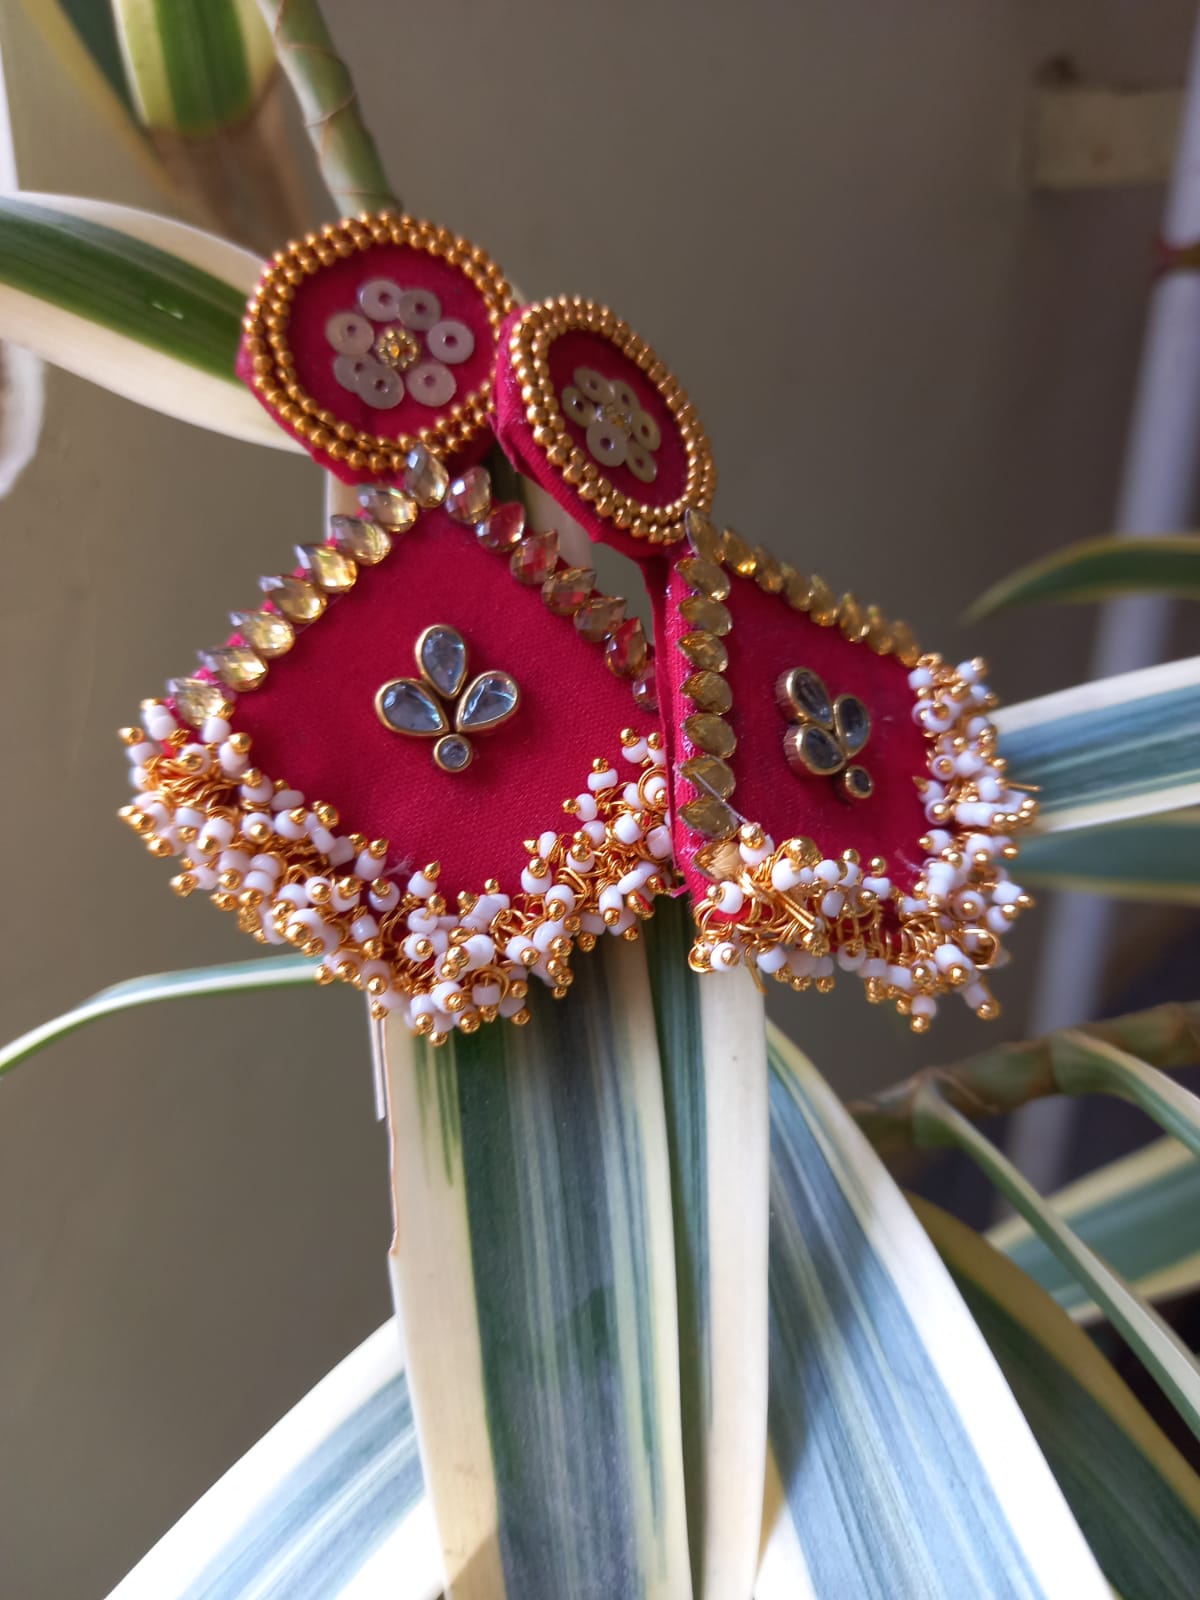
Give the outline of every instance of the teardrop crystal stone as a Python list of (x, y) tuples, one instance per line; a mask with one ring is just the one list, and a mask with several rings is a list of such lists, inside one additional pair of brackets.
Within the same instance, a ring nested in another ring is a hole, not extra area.
[(487, 671), (475, 678), (465, 691), (456, 716), (456, 728), (462, 732), (483, 732), (496, 727), (508, 719), (516, 710), (519, 703), (519, 689), (514, 679), (505, 672)]
[(322, 614), (327, 604), (326, 596), (315, 584), (290, 574), (260, 578), (260, 587), (286, 617), (294, 623), (310, 623)]
[(519, 502), (507, 502), (491, 509), (489, 515), (478, 523), (475, 530), (479, 542), (487, 549), (499, 552), (511, 552), (522, 538), (525, 530), (525, 509)]
[(575, 615), (575, 626), (582, 637), (592, 643), (600, 644), (624, 619), (625, 602), (622, 598), (600, 595), (585, 602)]
[(554, 569), (558, 555), (557, 533), (551, 530), (540, 532), (528, 533), (514, 549), (510, 559), (510, 569), (514, 577), (520, 582), (530, 586), (541, 586)]
[(199, 653), (202, 664), (229, 687), (241, 692), (256, 689), (264, 680), (267, 673), (266, 663), (255, 652), (246, 646), (225, 646)]
[(359, 488), (358, 499), (364, 513), (371, 520), (391, 532), (406, 532), (416, 523), (419, 507), (413, 494), (393, 487), (377, 485), (367, 485)]
[(828, 692), (819, 676), (808, 668), (797, 667), (784, 674), (777, 683), (777, 699), (785, 715), (809, 719), (831, 729), (833, 720), (833, 709)]
[(854, 695), (840, 695), (834, 705), (834, 719), (835, 729), (846, 755), (852, 756), (861, 751), (868, 741), (871, 729), (870, 715), (864, 703)]
[(217, 683), (195, 678), (174, 678), (167, 683), (167, 689), (179, 714), (195, 727), (200, 727), (208, 717), (220, 715), (230, 699), (229, 692)]
[(295, 630), (286, 617), (277, 611), (257, 610), (249, 612), (234, 612), (230, 614), (231, 624), (249, 646), (264, 658), (272, 659), (286, 653), (292, 646), (295, 640)]
[(418, 645), (417, 656), (420, 669), (439, 693), (449, 699), (453, 699), (462, 687), (467, 672), (467, 648), (462, 636), (454, 629), (446, 625), (434, 625), (423, 632)]
[(790, 728), (784, 739), (785, 752), (793, 769), (799, 772), (826, 776), (836, 774), (844, 764), (844, 757), (836, 741), (828, 731), (813, 724)]
[(383, 686), (376, 699), (379, 713), (386, 724), (396, 731), (416, 736), (431, 736), (448, 732), (448, 722), (442, 707), (426, 687), (412, 679), (397, 679)]
[(348, 592), (357, 580), (357, 565), (353, 559), (331, 544), (296, 546), (296, 552), (299, 562), (311, 575), (313, 580), (327, 593), (340, 594)]
[(381, 561), (389, 554), (392, 547), (391, 539), (384, 529), (367, 518), (342, 515), (336, 515), (330, 518), (330, 535), (336, 548), (362, 565), (374, 565)]
[(449, 474), (444, 464), (423, 445), (416, 445), (407, 453), (404, 479), (405, 487), (422, 507), (431, 508), (440, 505), (446, 495), (450, 481)]
[(491, 503), (491, 482), (487, 469), (477, 464), (451, 482), (445, 501), (447, 511), (454, 520), (464, 525), (471, 525), (487, 517)]

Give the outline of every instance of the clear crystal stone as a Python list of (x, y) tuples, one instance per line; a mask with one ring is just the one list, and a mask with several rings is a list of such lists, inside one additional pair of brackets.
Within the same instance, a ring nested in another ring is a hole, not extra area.
[(434, 746), (433, 757), (438, 766), (449, 772), (463, 771), (473, 760), (473, 749), (468, 740), (460, 734), (449, 734), (440, 738)]
[(405, 487), (421, 507), (430, 508), (440, 505), (445, 498), (449, 485), (449, 475), (445, 466), (422, 445), (417, 445), (407, 454), (404, 478)]
[(481, 732), (499, 725), (514, 713), (519, 703), (519, 690), (515, 680), (505, 672), (489, 671), (479, 675), (466, 689), (456, 715), (456, 728), (462, 732)]
[(257, 688), (268, 674), (266, 665), (256, 652), (244, 646), (226, 646), (200, 653), (200, 660), (204, 666), (230, 688), (242, 692)]
[(478, 522), (475, 530), (479, 542), (487, 549), (499, 552), (509, 552), (521, 541), (525, 530), (526, 515), (524, 507), (518, 502), (508, 502), (492, 508), (486, 519)]
[(865, 705), (858, 697), (851, 695), (840, 695), (834, 705), (834, 725), (843, 749), (849, 757), (861, 751), (868, 741), (871, 729), (870, 715)]
[(429, 736), (447, 731), (448, 723), (442, 707), (427, 688), (414, 680), (400, 679), (389, 683), (380, 690), (377, 701), (379, 712), (384, 721), (396, 731), (419, 736)]
[(392, 543), (390, 536), (381, 526), (364, 517), (336, 515), (330, 518), (330, 534), (335, 547), (362, 565), (373, 565), (383, 560), (391, 551)]
[(491, 482), (487, 469), (477, 464), (451, 482), (446, 498), (446, 509), (454, 520), (466, 526), (479, 522), (487, 516), (491, 503)]
[(425, 630), (418, 644), (418, 660), (422, 671), (438, 692), (448, 699), (453, 699), (461, 688), (467, 672), (467, 648), (462, 636), (454, 629), (446, 625), (435, 625)]
[(553, 570), (557, 560), (557, 534), (553, 531), (527, 534), (513, 552), (510, 562), (511, 572), (518, 581), (531, 586), (541, 586)]
[(649, 657), (649, 645), (640, 619), (630, 618), (619, 625), (608, 639), (605, 648), (606, 663), (611, 671), (619, 677), (636, 677), (646, 665)]
[(809, 668), (797, 667), (785, 674), (777, 687), (779, 702), (786, 714), (810, 719), (827, 727), (832, 726), (833, 709), (829, 694), (821, 678)]
[(586, 602), (575, 615), (575, 625), (580, 634), (591, 643), (600, 644), (623, 620), (626, 602), (619, 597), (599, 596)]
[(231, 624), (250, 647), (263, 657), (271, 659), (286, 653), (294, 645), (295, 631), (288, 619), (278, 611), (256, 610), (249, 612), (234, 612), (230, 614)]
[(325, 544), (297, 546), (296, 551), (299, 561), (311, 574), (315, 582), (329, 594), (342, 594), (352, 588), (357, 578), (357, 567), (354, 560), (332, 545)]
[(219, 715), (230, 699), (229, 691), (221, 684), (197, 678), (175, 678), (168, 682), (167, 689), (178, 713), (194, 727), (199, 727), (209, 718)]
[(310, 623), (322, 614), (327, 604), (326, 597), (317, 586), (307, 580), (290, 575), (263, 577), (260, 581), (260, 587), (288, 619), (297, 623)]
[(542, 590), (543, 599), (549, 609), (557, 615), (566, 616), (573, 615), (591, 594), (595, 579), (595, 570), (587, 568), (567, 567), (554, 572), (545, 580)]
[(632, 683), (632, 693), (635, 704), (641, 709), (650, 712), (656, 712), (659, 708), (655, 666), (652, 661)]
[(397, 488), (377, 485), (363, 485), (358, 490), (358, 503), (368, 518), (391, 532), (406, 532), (415, 524), (418, 514), (418, 497)]
[(721, 535), (706, 515), (695, 507), (690, 507), (685, 511), (684, 524), (689, 543), (696, 554), (705, 560), (716, 561), (720, 559), (721, 545)]
[(844, 791), (850, 799), (861, 800), (869, 798), (873, 792), (873, 781), (868, 771), (861, 766), (856, 765), (848, 768), (843, 775), (841, 780)]

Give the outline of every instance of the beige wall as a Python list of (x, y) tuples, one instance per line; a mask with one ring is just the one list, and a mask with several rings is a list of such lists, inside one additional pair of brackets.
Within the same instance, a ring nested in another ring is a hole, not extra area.
[[(1040, 614), (963, 634), (953, 619), (986, 581), (1035, 551), (1106, 526), (1138, 340), (1159, 197), (1149, 192), (1034, 198), (1019, 181), (1022, 122), (1034, 67), (1060, 50), (1100, 79), (1169, 82), (1179, 77), (1191, 7), (1179, 0), (867, 3), (501, 4), (448, 0), (424, 8), (342, 0), (329, 9), (406, 202), (485, 244), (531, 296), (567, 288), (608, 300), (650, 337), (684, 377), (717, 445), (723, 514), (791, 559), (892, 608), (951, 651), (984, 649), (1008, 698), (1071, 682), (1084, 662), (1085, 618)], [(22, 1600), (92, 1600), (208, 1482), (387, 1310), (385, 1145), (372, 1113), (363, 1021), (353, 995), (312, 990), (148, 1010), (72, 1037), (13, 1077), (0, 1094), (0, 1595)], [(249, 955), (223, 918), (167, 894), (165, 869), (145, 857), (111, 816), (125, 794), (113, 729), (220, 628), (221, 615), (319, 519), (316, 474), (302, 462), (187, 430), (53, 372), (42, 453), (0, 512), (0, 674), (5, 744), (2, 1034), (13, 1035), (103, 985), (140, 972)], [(156, 205), (162, 201), (58, 77), (9, 0), (4, 20), (25, 184)], [(955, 1018), (920, 1047), (851, 993), (782, 1007), (787, 1025), (846, 1090), (983, 1043), (983, 1028)], [(1022, 936), (1003, 1029), (1019, 1031), (1037, 929)]]

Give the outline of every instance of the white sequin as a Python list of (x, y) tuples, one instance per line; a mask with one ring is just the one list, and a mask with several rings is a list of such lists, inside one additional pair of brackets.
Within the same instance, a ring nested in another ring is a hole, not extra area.
[(374, 409), (391, 409), (400, 403), (404, 394), (404, 382), (396, 371), (367, 356), (339, 355), (333, 363), (334, 377), (341, 387), (353, 393)]
[(650, 413), (639, 408), (634, 412), (632, 420), (632, 430), (634, 438), (648, 451), (656, 451), (661, 443), (661, 431), (657, 422)]
[(588, 426), (586, 437), (589, 453), (601, 464), (610, 467), (619, 467), (625, 463), (627, 451), (627, 438), (621, 430), (606, 420), (598, 418)]
[(402, 318), (401, 306), (405, 296), (400, 286), (389, 278), (372, 279), (360, 286), (358, 293), (359, 305), (369, 318), (378, 322), (389, 322)]
[(637, 440), (631, 439), (627, 441), (625, 452), (625, 463), (634, 476), (644, 483), (653, 483), (657, 476), (657, 464), (651, 454)]
[(611, 384), (593, 369), (582, 367), (575, 370), (573, 376), (575, 385), (585, 398), (596, 404), (606, 404), (612, 401), (613, 393)]
[(396, 316), (410, 330), (424, 332), (433, 328), (441, 319), (441, 303), (436, 295), (425, 289), (413, 289), (400, 294)]
[(464, 322), (453, 319), (444, 319), (433, 326), (428, 332), (426, 341), (430, 354), (441, 361), (451, 364), (463, 363), (472, 355), (475, 345), (474, 335)]
[(368, 320), (356, 312), (339, 312), (327, 321), (325, 331), (328, 342), (335, 351), (352, 356), (366, 354), (370, 349), (376, 333)]
[(565, 387), (561, 396), (562, 408), (566, 416), (584, 428), (595, 418), (595, 406), (587, 400), (574, 385)]
[(412, 368), (407, 376), (409, 393), (414, 400), (425, 407), (436, 407), (448, 403), (455, 395), (457, 388), (456, 380), (448, 368), (439, 361), (426, 361)]

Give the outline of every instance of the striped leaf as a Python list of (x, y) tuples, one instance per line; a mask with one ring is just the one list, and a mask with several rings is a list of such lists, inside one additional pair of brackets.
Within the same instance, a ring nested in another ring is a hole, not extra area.
[(1130, 593), (1160, 592), (1191, 599), (1200, 598), (1200, 536), (1193, 534), (1130, 538), (1108, 537), (1091, 539), (1066, 546), (1002, 579), (986, 591), (970, 608), (965, 619), (969, 623), (1016, 605), (1033, 602), (1095, 602)]
[(432, 1049), (395, 1022), (387, 1026), (386, 1052), (396, 1233), (391, 1260), (424, 1465), (454, 1600), (583, 1595), (684, 1600), (691, 1594), (682, 1458), (675, 1281), (667, 1134), (653, 1012), (642, 946), (606, 938), (580, 967), (567, 1004), (534, 993), (527, 1027), (490, 1026)]
[(250, 115), (275, 67), (270, 36), (260, 16), (256, 0), (156, 0), (110, 0), (128, 88), (139, 121), (147, 128), (195, 137), (207, 136), (240, 122)]
[(75, 1008), (39, 1026), (0, 1049), (0, 1077), (53, 1042), (109, 1014), (166, 1000), (314, 983), (315, 963), (306, 957), (287, 955), (140, 977), (107, 988)]
[(698, 978), (686, 964), (694, 926), (683, 899), (660, 900), (645, 933), (664, 1089), (675, 1240), (682, 1431), (693, 1586), (699, 1600), (743, 1600), (751, 1592), (759, 1551), (767, 1416), (768, 1123), (765, 1019), (762, 997), (744, 968), (720, 977)]
[(1125, 1600), (1193, 1600), (1200, 1563), (1200, 1480), (1096, 1348), (1044, 1291), (971, 1229), (927, 1202), (913, 1199), (915, 1212), (936, 1246), (1002, 1370), (1106, 1576)]
[(423, 1484), (396, 1323), (388, 1322), (344, 1360), (208, 1491), (114, 1590), (109, 1600), (318, 1600), (434, 1600), (444, 1586), (436, 1535)]
[(1040, 788), (1040, 831), (1055, 832), (1181, 809), (1200, 802), (1200, 657), (1113, 677), (999, 710), (996, 716), (1001, 751), (1008, 760), (1014, 781)]
[(776, 1030), (770, 1030), (772, 1161), (769, 1538), (755, 1600), (795, 1600), (796, 1596), (890, 1600), (905, 1594), (945, 1600), (961, 1597), (1108, 1596), (1107, 1587), (1017, 1406), (932, 1245), (877, 1157), (818, 1074)]
[(261, 266), (255, 257), (201, 231), (122, 207), (24, 195), (0, 197), (0, 335), (70, 372), (163, 413), (239, 438), (283, 448), (295, 447), (235, 377), (234, 364), (245, 297)]
[(1163, 1390), (1187, 1426), (1200, 1438), (1200, 1367), (1172, 1329), (1105, 1261), (1080, 1239), (1019, 1171), (963, 1116), (944, 1101), (933, 1083), (927, 1083), (917, 1092), (914, 1119), (919, 1144), (929, 1147), (955, 1145), (969, 1155), (1087, 1292)]
[(1194, 808), (1102, 826), (1034, 836), (1023, 843), (1020, 861), (1021, 878), (1034, 885), (1082, 891), (1128, 900), (1193, 905), (1200, 904), (1200, 809)]
[[(1200, 1285), (1200, 1161), (1183, 1145), (1167, 1137), (1101, 1168), (1053, 1195), (1049, 1202), (1077, 1236), (1125, 1277), (1142, 1298), (1158, 1298), (1189, 1291)], [(1044, 1288), (1077, 1320), (1090, 1322), (1102, 1315), (1086, 1290), (1022, 1216), (1013, 1216), (991, 1230), (987, 1238)]]
[(1200, 1157), (1200, 1099), (1165, 1074), (1129, 1052), (1079, 1030), (1065, 1030), (1058, 1035), (1055, 1056), (1055, 1078), (1064, 1093), (1077, 1095), (1104, 1093), (1120, 1097), (1138, 1106), (1163, 1129)]

